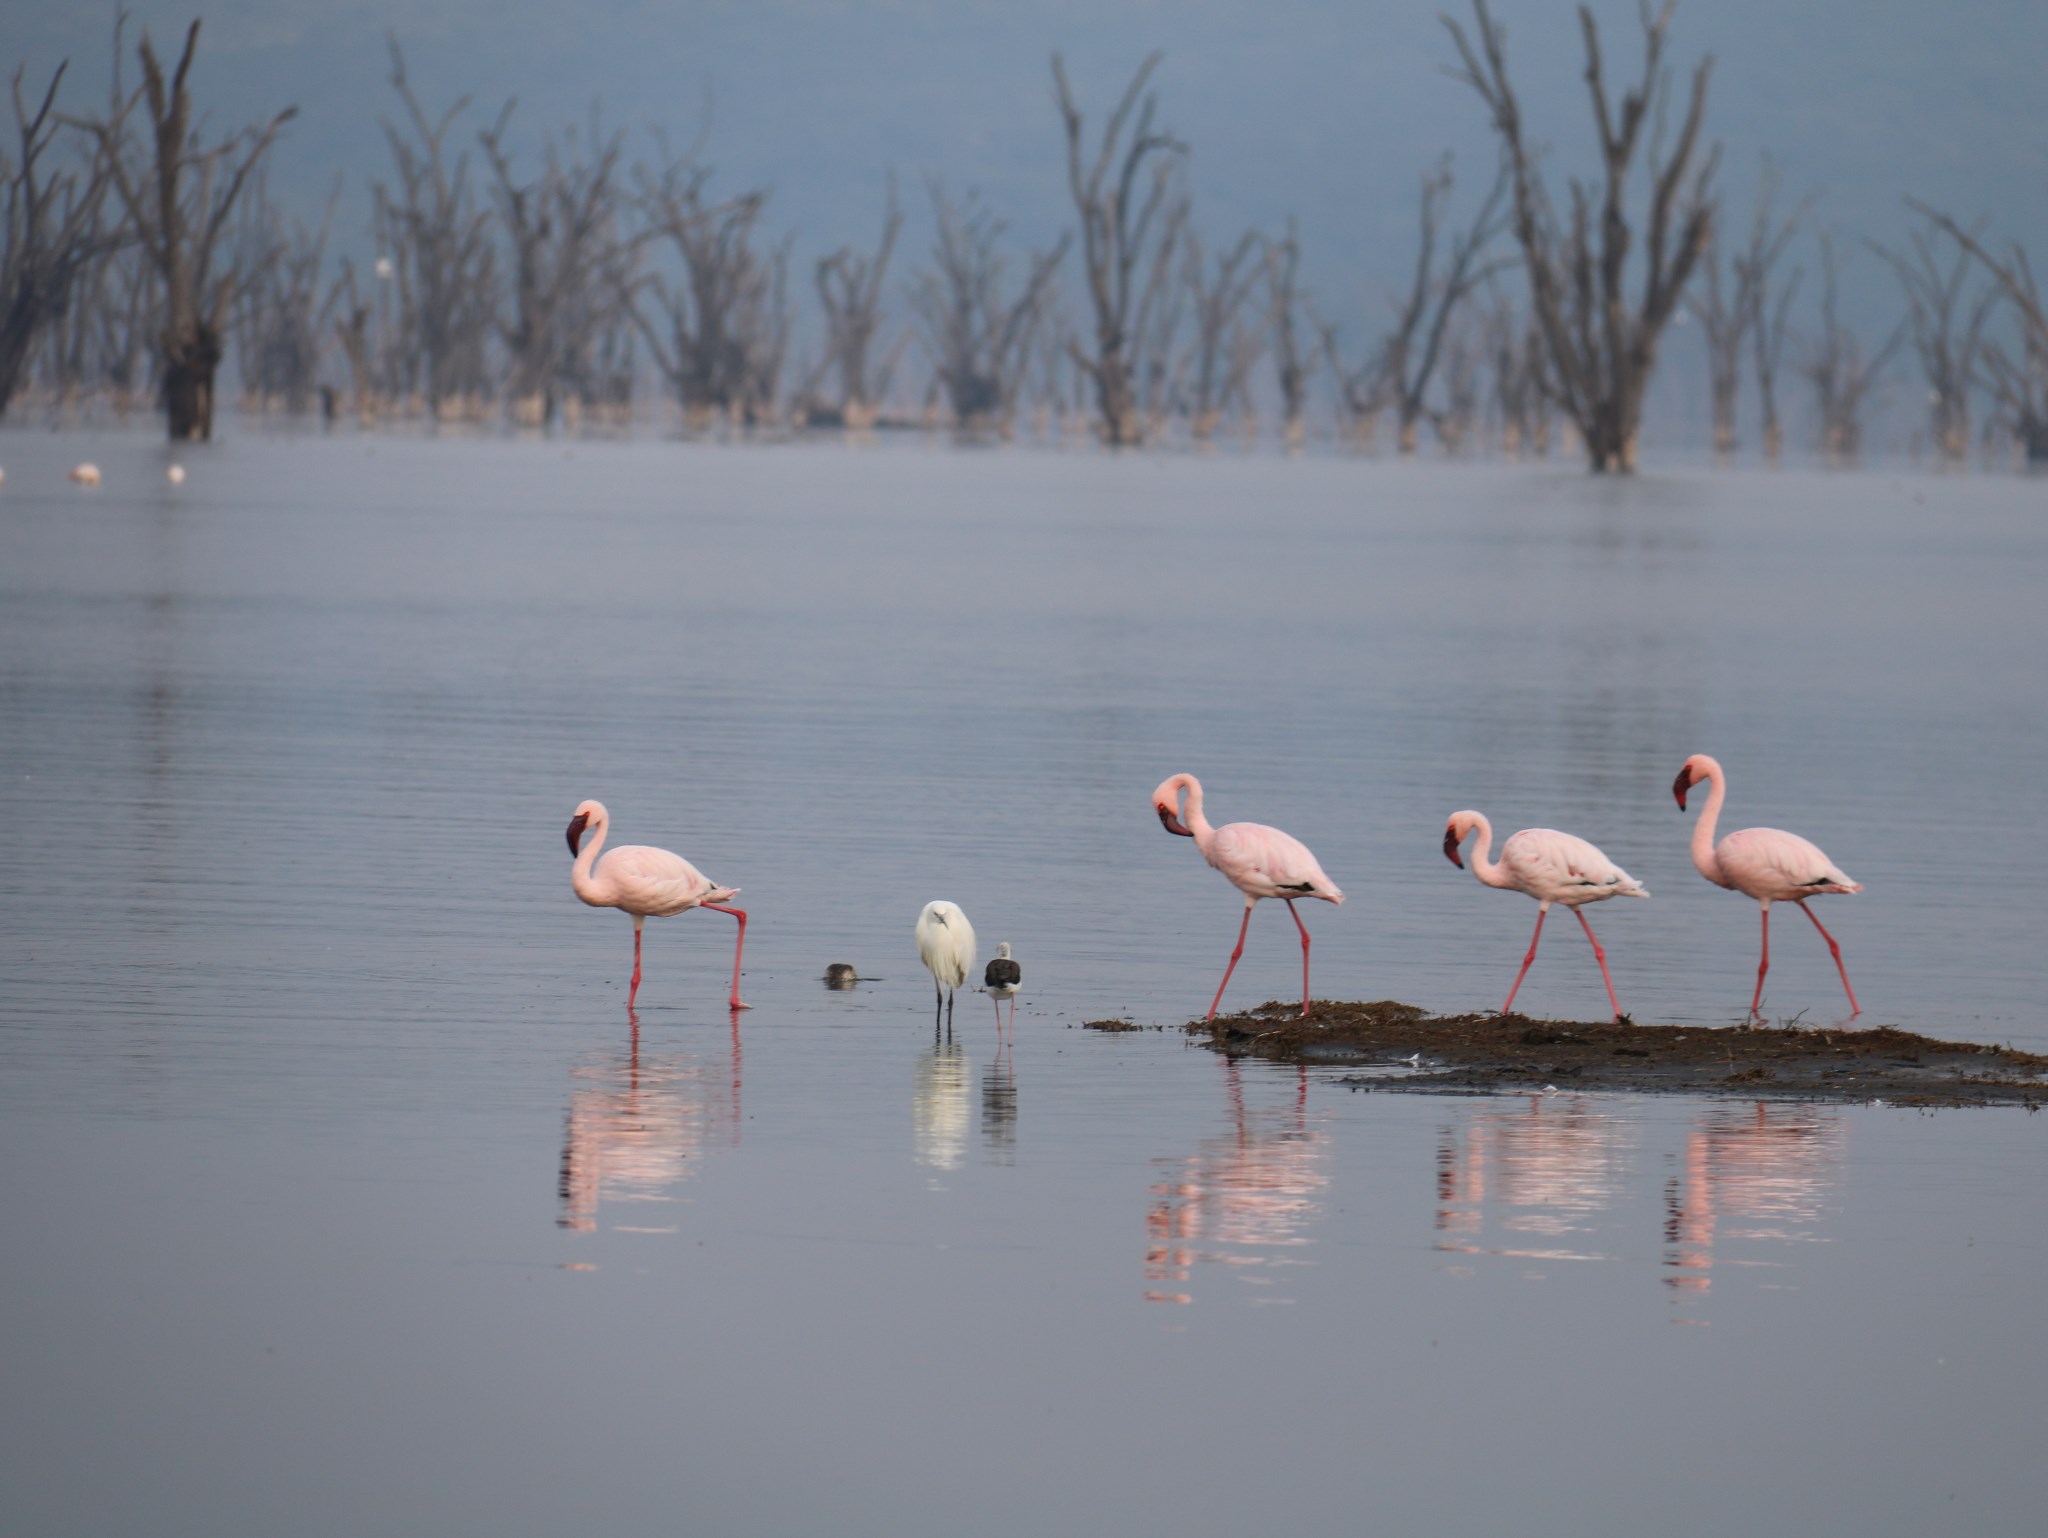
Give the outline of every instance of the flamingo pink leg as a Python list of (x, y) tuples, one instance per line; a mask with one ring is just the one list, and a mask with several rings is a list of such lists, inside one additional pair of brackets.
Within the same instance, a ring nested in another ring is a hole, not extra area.
[(629, 1013), (633, 1008), (642, 974), (641, 960), (642, 930), (637, 922), (634, 931), (634, 965), (629, 990)]
[(1309, 1015), (1310, 986), (1309, 982), (1310, 936), (1298, 914), (1293, 899), (1287, 899), (1288, 911), (1293, 918), (1301, 935), (1303, 955), (1303, 970), (1304, 974), (1302, 1016), (1306, 1019)]
[(1246, 932), (1253, 904), (1248, 900), (1245, 909), (1236, 946), (1232, 953), (1223, 978), (1206, 1019), (1213, 1020), (1231, 975), (1243, 952)]
[(1513, 1001), (1536, 956), (1541, 931), (1547, 912), (1547, 907), (1540, 907), (1537, 921), (1530, 946), (1516, 980), (1501, 1010), (1502, 1015), (1511, 1014)]
[(739, 994), (739, 982), (747, 919), (746, 911), (707, 902), (704, 907), (734, 916), (738, 922), (738, 927), (729, 1008), (736, 1010), (751, 1007), (743, 1002)]
[(1762, 947), (1756, 987), (1749, 1013), (1751, 1018), (1758, 1017), (1762, 989), (1769, 964), (1769, 931), (1768, 927), (1769, 905), (1766, 901), (1762, 906)]
[(1614, 990), (1605, 960), (1604, 952), (1582, 911), (1575, 906), (1572, 911), (1584, 929), (1595, 953), (1616, 1019), (1621, 1020), (1623, 1014)]
[(1861, 1014), (1860, 1007), (1849, 981), (1838, 944), (1803, 900), (1795, 900), (1800, 908), (1810, 919), (1826, 941), (1836, 963), (1852, 1009), (1852, 1015)]

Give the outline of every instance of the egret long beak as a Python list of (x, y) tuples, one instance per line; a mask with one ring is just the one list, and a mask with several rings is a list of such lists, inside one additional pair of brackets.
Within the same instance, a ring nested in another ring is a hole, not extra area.
[(1447, 828), (1442, 847), (1445, 855), (1452, 863), (1460, 869), (1464, 868), (1460, 852), (1461, 838), (1455, 825)]
[(1672, 787), (1678, 808), (1682, 811), (1686, 809), (1687, 793), (1692, 783), (1689, 766), (1680, 770)]
[(1163, 805), (1154, 807), (1166, 831), (1175, 835), (1193, 837), (1193, 832), (1181, 822), (1175, 809)]
[(587, 813), (578, 813), (568, 825), (566, 832), (568, 846), (573, 856), (580, 854), (580, 841), (586, 830), (589, 818)]

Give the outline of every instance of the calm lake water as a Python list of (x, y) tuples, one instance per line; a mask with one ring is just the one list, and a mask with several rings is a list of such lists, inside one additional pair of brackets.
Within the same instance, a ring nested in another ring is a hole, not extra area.
[[(2048, 1166), (2040, 1117), (1613, 1097), (1405, 1098), (1190, 1050), (1176, 1033), (1078, 1030), (1107, 1013), (1172, 1025), (1205, 1008), (1236, 932), (1238, 896), (1150, 814), (1146, 793), (1178, 769), (1202, 776), (1214, 819), (1271, 821), (1308, 841), (1350, 901), (1312, 907), (1316, 992), (1468, 1010), (1501, 1002), (1535, 913), (1443, 861), (1443, 818), (1458, 807), (1592, 837), (1656, 895), (1592, 909), (1624, 1004), (1639, 1017), (1720, 1026), (1740, 1017), (1755, 973), (1755, 906), (1696, 877), (1668, 786), (1687, 753), (1714, 752), (1731, 777), (1726, 827), (1778, 824), (1811, 836), (1868, 891), (1823, 903), (1871, 1022), (2048, 1050), (2040, 993), (2048, 879), (2021, 817), (2048, 750), (2048, 485), (1995, 477), (1670, 473), (1599, 485), (1570, 469), (1038, 451), (262, 438), (186, 452), (183, 487), (148, 436), (0, 433), (0, 760), (15, 853), (0, 878), (0, 1305), (0, 1529), (34, 1535), (1273, 1533), (2037, 1533), (2046, 1501)], [(562, 827), (585, 796), (609, 803), (616, 841), (667, 845), (745, 893), (749, 1013), (722, 1009), (733, 925), (717, 913), (650, 922), (637, 1028), (624, 1012), (630, 925), (572, 899)], [(1016, 1046), (998, 1053), (987, 1000), (963, 993), (953, 1043), (936, 1043), (910, 925), (943, 896), (1024, 964)], [(1844, 1012), (1828, 954), (1794, 914), (1777, 927), (1767, 1011), (1823, 1024)], [(1533, 1013), (1596, 1016), (1605, 997), (1581, 936), (1553, 925), (1519, 1002)], [(1243, 1004), (1299, 986), (1293, 927), (1263, 904), (1231, 992)], [(842, 994), (817, 981), (838, 960), (876, 979)], [(96, 493), (62, 479), (88, 456), (106, 473)]]

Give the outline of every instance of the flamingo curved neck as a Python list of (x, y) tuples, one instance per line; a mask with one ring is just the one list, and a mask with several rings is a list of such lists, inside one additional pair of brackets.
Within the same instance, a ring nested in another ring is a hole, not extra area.
[(1215, 835), (1215, 829), (1206, 818), (1203, 809), (1203, 791), (1200, 782), (1193, 775), (1184, 775), (1179, 778), (1186, 793), (1184, 821), (1195, 840), (1197, 847), (1205, 852)]
[(1499, 864), (1489, 859), (1493, 835), (1489, 820), (1480, 814), (1475, 814), (1473, 826), (1476, 837), (1470, 856), (1471, 867), (1476, 878), (1484, 884), (1497, 888), (1509, 888), (1513, 885), (1503, 873)]
[(1722, 887), (1733, 887), (1721, 871), (1715, 847), (1715, 834), (1717, 822), (1725, 797), (1724, 778), (1717, 763), (1708, 772), (1710, 791), (1696, 822), (1691, 841), (1691, 855), (1695, 867), (1704, 878)]
[(594, 877), (594, 868), (608, 831), (608, 822), (598, 821), (588, 828), (586, 838), (572, 866), (572, 888), (576, 896), (588, 905), (599, 906), (611, 905), (611, 895), (607, 886)]

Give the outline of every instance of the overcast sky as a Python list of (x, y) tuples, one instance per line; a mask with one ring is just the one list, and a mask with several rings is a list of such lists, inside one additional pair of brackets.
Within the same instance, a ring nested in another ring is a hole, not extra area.
[[(981, 189), (1024, 238), (1046, 238), (1068, 218), (1047, 56), (1062, 48), (1085, 105), (1101, 110), (1150, 48), (1167, 53), (1157, 79), (1163, 119), (1189, 143), (1197, 225), (1217, 238), (1300, 218), (1307, 280), (1332, 312), (1357, 314), (1399, 276), (1408, 254), (1416, 176), (1448, 149), (1457, 156), (1461, 204), (1490, 169), (1491, 150), (1477, 97), (1442, 72), (1454, 51), (1428, 0), (1161, 0), (894, 0), (736, 0), (665, 4), (634, 0), (214, 0), (196, 8), (206, 24), (193, 88), (216, 125), (246, 121), (291, 102), (301, 110), (276, 158), (277, 191), (313, 208), (341, 172), (349, 192), (339, 245), (364, 250), (363, 188), (387, 167), (376, 119), (394, 109), (383, 34), (398, 34), (417, 89), (430, 108), (473, 96), (472, 130), (515, 94), (526, 133), (584, 116), (600, 100), (606, 121), (636, 131), (661, 123), (686, 140), (710, 117), (709, 152), (723, 187), (771, 186), (770, 227), (797, 230), (804, 252), (873, 239), (886, 172), (896, 167), (914, 206), (923, 175)], [(1852, 237), (1898, 238), (1909, 192), (2048, 250), (2048, 0), (1687, 0), (1679, 6), (1671, 57), (1683, 67), (1707, 51), (1716, 56), (1708, 128), (1724, 144), (1724, 187), (1743, 216), (1761, 151), (1777, 155), (1790, 191), (1820, 193), (1819, 220)], [(1587, 167), (1591, 138), (1573, 7), (1563, 0), (1497, 0), (1527, 118), (1560, 169)], [(39, 72), (71, 56), (79, 109), (103, 91), (114, 5), (103, 0), (0, 0), (0, 53)], [(1600, 0), (1613, 79), (1625, 76), (1640, 56), (1634, 4)], [(1874, 318), (1897, 308), (1876, 258), (1861, 253), (1849, 274), (1854, 307)], [(131, 0), (130, 14), (173, 50), (195, 6)]]

